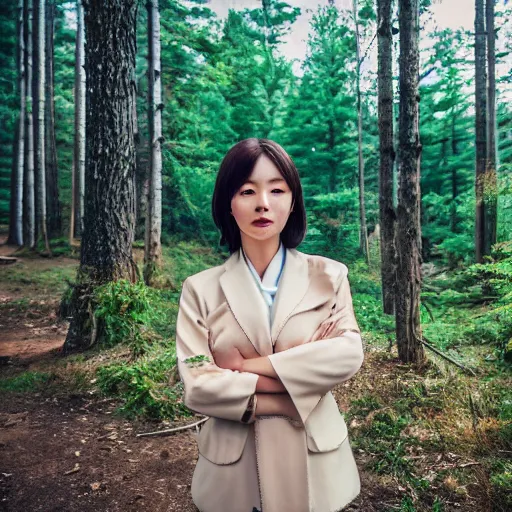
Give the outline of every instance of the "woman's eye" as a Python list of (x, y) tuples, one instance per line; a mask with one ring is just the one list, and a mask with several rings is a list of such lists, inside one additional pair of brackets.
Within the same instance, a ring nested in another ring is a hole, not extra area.
[(241, 195), (248, 195), (253, 193), (253, 190), (249, 189), (247, 189), (243, 191), (242, 190)]
[(284, 191), (280, 189), (274, 189), (273, 188), (272, 193), (284, 193)]

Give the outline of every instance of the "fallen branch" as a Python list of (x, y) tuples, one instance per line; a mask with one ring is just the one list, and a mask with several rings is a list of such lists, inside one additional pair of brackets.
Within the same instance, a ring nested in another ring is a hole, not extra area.
[(200, 420), (194, 423), (187, 425), (164, 430), (137, 434), (136, 437), (150, 436), (154, 436), (164, 434), (171, 434), (176, 432), (183, 431), (190, 429), (195, 428), (204, 423), (210, 418), (205, 417)]
[(464, 468), (469, 466), (482, 465), (480, 464), (482, 463), (474, 461), (476, 462), (469, 462), (462, 464), (461, 464), (457, 467), (461, 468)]
[(13, 257), (4, 256), (0, 256), (0, 264), (6, 265), (15, 263), (17, 260), (17, 258)]
[(474, 376), (477, 376), (474, 370), (456, 361), (423, 339), (417, 338), (418, 343), (419, 342), (444, 359), (450, 362), (458, 367), (464, 371), (469, 373)]

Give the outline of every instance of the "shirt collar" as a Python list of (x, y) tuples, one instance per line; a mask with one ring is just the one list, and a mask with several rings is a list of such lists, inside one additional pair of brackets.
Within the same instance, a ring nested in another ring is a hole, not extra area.
[(242, 247), (242, 252), (251, 272), (259, 286), (264, 289), (266, 288), (271, 289), (276, 288), (284, 266), (286, 251), (281, 241), (279, 248), (265, 271), (262, 279), (261, 279), (252, 263), (245, 253)]

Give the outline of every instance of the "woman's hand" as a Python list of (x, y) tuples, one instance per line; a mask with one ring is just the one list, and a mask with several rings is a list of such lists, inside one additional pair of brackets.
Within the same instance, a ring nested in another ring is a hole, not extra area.
[(221, 368), (242, 372), (243, 371), (242, 367), (245, 359), (240, 352), (236, 347), (232, 347), (227, 350), (223, 350), (218, 352), (213, 352), (215, 363)]

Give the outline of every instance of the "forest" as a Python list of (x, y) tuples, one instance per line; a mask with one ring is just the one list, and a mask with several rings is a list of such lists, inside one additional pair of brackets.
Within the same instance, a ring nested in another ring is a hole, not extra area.
[[(361, 494), (346, 510), (390, 512), (507, 511), (512, 507), (512, 3), (507, 0), (327, 0), (314, 2), (189, 0), (15, 0), (0, 3), (0, 394), (0, 510), (108, 510), (195, 511), (188, 490), (197, 453), (194, 437), (202, 418), (186, 408), (176, 364), (175, 328), (182, 283), (190, 275), (223, 262), (229, 256), (211, 216), (212, 193), (221, 160), (233, 143), (251, 137), (271, 139), (282, 145), (296, 163), (302, 181), (307, 215), (307, 235), (298, 250), (339, 260), (348, 266), (356, 316), (363, 333), (365, 359), (361, 371), (333, 391), (348, 426), (362, 484)], [(289, 51), (300, 38), (304, 43), (303, 54)], [(471, 25), (461, 24), (470, 12)]]

